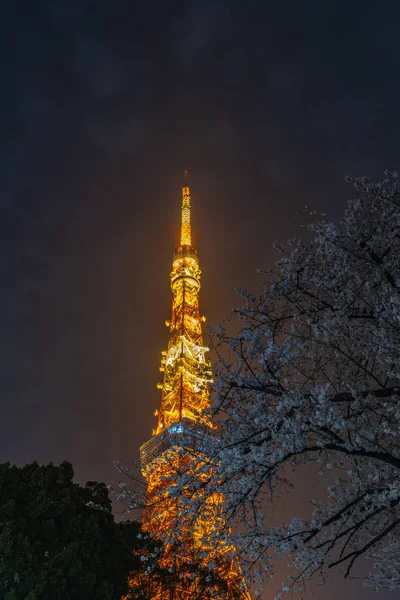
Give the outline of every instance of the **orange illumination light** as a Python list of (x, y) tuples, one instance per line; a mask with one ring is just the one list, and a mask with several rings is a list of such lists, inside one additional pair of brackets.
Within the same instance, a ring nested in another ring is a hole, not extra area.
[[(141, 447), (142, 471), (147, 480), (147, 505), (143, 518), (143, 529), (148, 532), (156, 539), (164, 531), (170, 529), (175, 518), (185, 525), (185, 557), (177, 556), (173, 548), (165, 544), (159, 567), (169, 573), (178, 569), (179, 573), (173, 593), (165, 589), (156, 577), (146, 575), (151, 597), (155, 600), (196, 600), (199, 596), (199, 576), (193, 576), (193, 564), (199, 565), (198, 557), (203, 555), (202, 550), (208, 549), (207, 558), (201, 558), (199, 570), (209, 572), (210, 560), (214, 562), (210, 586), (201, 592), (202, 599), (250, 600), (234, 550), (230, 545), (223, 545), (222, 558), (220, 545), (217, 558), (207, 541), (213, 531), (226, 528), (226, 524), (222, 521), (220, 507), (224, 500), (221, 494), (215, 493), (208, 499), (194, 522), (183, 510), (179, 499), (169, 497), (165, 475), (171, 476), (185, 465), (185, 454), (174, 450), (174, 440), (185, 431), (190, 433), (194, 439), (206, 435), (211, 435), (214, 427), (210, 421), (207, 410), (210, 406), (209, 387), (212, 375), (211, 364), (206, 358), (207, 347), (203, 345), (202, 322), (206, 319), (200, 315), (199, 296), (201, 275), (197, 251), (192, 245), (190, 213), (190, 190), (187, 184), (187, 171), (182, 191), (182, 204), (180, 244), (175, 250), (170, 278), (173, 298), (171, 319), (165, 322), (169, 329), (168, 349), (162, 352), (160, 371), (164, 373), (163, 383), (157, 385), (161, 390), (161, 404), (157, 413), (158, 423), (151, 439)], [(139, 581), (142, 575), (134, 575), (130, 581), (131, 592), (126, 598), (135, 598), (135, 591), (144, 581)]]

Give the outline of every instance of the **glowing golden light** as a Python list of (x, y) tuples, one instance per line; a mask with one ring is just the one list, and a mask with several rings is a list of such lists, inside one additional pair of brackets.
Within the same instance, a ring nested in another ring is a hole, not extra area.
[(190, 194), (189, 187), (185, 186), (183, 189), (182, 197), (181, 220), (181, 235), (180, 240), (181, 246), (186, 245), (191, 246), (191, 224), (190, 201)]
[(182, 195), (181, 218), (181, 227), (180, 246), (191, 246), (192, 242), (191, 237), (191, 224), (190, 201), (190, 190), (188, 184), (188, 173), (189, 172), (185, 171), (184, 180), (184, 185), (182, 189)]
[[(220, 507), (224, 500), (220, 493), (213, 494), (205, 503), (195, 522), (182, 508), (179, 498), (170, 498), (164, 474), (172, 475), (185, 466), (185, 455), (174, 451), (176, 436), (188, 434), (195, 440), (212, 433), (214, 427), (210, 421), (207, 410), (210, 406), (209, 391), (212, 374), (211, 363), (206, 358), (207, 347), (203, 345), (202, 324), (206, 317), (200, 316), (199, 297), (201, 275), (197, 251), (192, 244), (190, 214), (190, 190), (187, 184), (187, 172), (185, 172), (185, 183), (182, 189), (182, 205), (180, 245), (175, 249), (170, 277), (173, 297), (171, 319), (165, 322), (169, 330), (168, 349), (161, 353), (160, 371), (164, 373), (163, 382), (156, 385), (161, 391), (160, 407), (156, 412), (159, 421), (151, 439), (141, 447), (142, 471), (148, 482), (147, 495), (147, 506), (143, 518), (143, 529), (150, 532), (155, 538), (171, 527), (175, 519), (179, 519), (189, 534), (185, 542), (185, 559), (177, 557), (172, 548), (165, 544), (160, 566), (171, 570), (177, 568), (177, 562), (182, 561), (178, 596), (174, 595), (174, 600), (193, 600), (199, 598), (195, 579), (191, 580), (193, 569), (190, 565), (195, 563), (202, 550), (211, 548), (207, 542), (213, 531), (226, 529), (226, 524), (222, 521)], [(220, 595), (212, 585), (200, 596), (205, 599), (250, 600), (233, 547), (223, 543), (218, 549), (218, 556), (208, 552), (207, 557), (201, 559), (203, 569), (208, 569), (212, 559), (216, 565), (211, 569), (225, 591)], [(156, 600), (170, 599), (170, 595), (153, 579), (152, 597)], [(132, 592), (129, 597), (135, 597), (134, 588), (140, 583), (136, 575), (130, 581)]]

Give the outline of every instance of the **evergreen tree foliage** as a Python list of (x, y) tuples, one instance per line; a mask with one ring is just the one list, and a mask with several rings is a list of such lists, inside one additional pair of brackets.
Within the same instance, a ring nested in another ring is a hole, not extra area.
[(130, 572), (138, 566), (138, 558), (134, 558), (133, 549), (138, 547), (139, 524), (135, 522), (117, 524), (113, 517), (107, 488), (104, 483), (88, 482), (84, 488), (73, 481), (73, 471), (71, 463), (65, 462), (58, 466), (51, 464), (40, 466), (35, 462), (20, 468), (6, 463), (0, 465), (0, 598), (7, 600), (119, 600), (127, 590), (127, 580)]

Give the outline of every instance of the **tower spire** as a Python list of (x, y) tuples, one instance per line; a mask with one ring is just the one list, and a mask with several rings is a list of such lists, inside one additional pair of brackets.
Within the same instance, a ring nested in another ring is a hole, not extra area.
[(182, 190), (181, 222), (181, 226), (180, 245), (183, 246), (185, 245), (190, 246), (192, 245), (191, 234), (191, 224), (190, 201), (190, 189), (188, 185), (188, 172), (187, 169), (184, 173), (184, 184)]

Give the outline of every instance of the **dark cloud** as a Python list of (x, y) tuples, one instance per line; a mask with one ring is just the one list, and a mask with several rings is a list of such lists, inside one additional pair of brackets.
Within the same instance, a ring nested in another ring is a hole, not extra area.
[(188, 2), (183, 18), (178, 21), (178, 25), (176, 29), (176, 34), (180, 56), (183, 62), (189, 64), (196, 60), (200, 60), (203, 53), (209, 54), (218, 43), (231, 40), (234, 36), (237, 30), (238, 26), (233, 17), (228, 3), (217, 1), (211, 2), (208, 0), (204, 2), (200, 2), (196, 0)]
[(51, 15), (56, 23), (66, 24), (70, 24), (78, 20), (84, 13), (90, 4), (90, 1), (86, 0), (53, 0), (48, 6)]
[(72, 69), (76, 72), (83, 82), (96, 97), (108, 97), (122, 92), (135, 85), (134, 72), (134, 63), (126, 61), (116, 55), (111, 49), (98, 41), (86, 35), (78, 35), (76, 39), (76, 52), (72, 64)]

